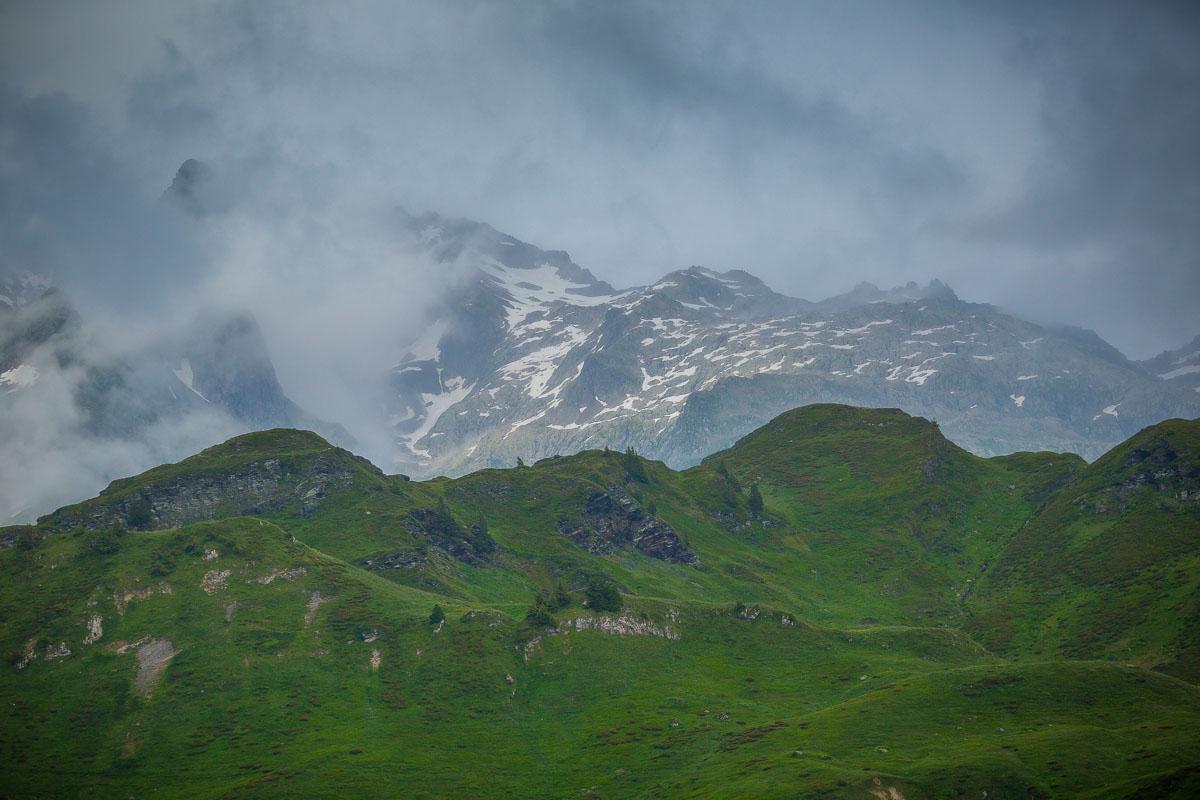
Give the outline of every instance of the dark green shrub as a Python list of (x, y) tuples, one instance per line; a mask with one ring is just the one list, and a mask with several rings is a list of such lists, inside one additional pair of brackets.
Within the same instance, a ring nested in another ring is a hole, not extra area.
[(167, 575), (174, 571), (176, 565), (174, 556), (171, 550), (167, 547), (163, 546), (156, 549), (151, 553), (151, 559), (150, 574), (156, 577), (162, 577)]
[(126, 515), (128, 526), (136, 530), (144, 530), (152, 525), (152, 511), (150, 502), (143, 494), (138, 494), (126, 502)]
[(648, 483), (648, 478), (643, 461), (637, 454), (634, 448), (630, 447), (622, 454), (621, 461), (624, 471), (628, 480), (634, 481), (640, 483)]
[(748, 506), (750, 511), (753, 516), (758, 517), (762, 515), (764, 508), (764, 504), (763, 499), (757, 484), (753, 484), (751, 487), (748, 500)]
[(565, 608), (571, 604), (571, 600), (570, 596), (562, 582), (560, 580), (556, 585), (552, 601), (552, 606), (554, 610), (558, 610)]
[(600, 612), (619, 612), (623, 606), (620, 594), (615, 584), (604, 578), (593, 578), (589, 583), (586, 590), (588, 605), (592, 610)]
[(33, 526), (22, 526), (16, 536), (16, 546), (21, 550), (27, 551), (35, 549), (41, 543), (41, 539), (36, 530)]
[(525, 619), (531, 625), (538, 627), (546, 627), (554, 624), (554, 620), (552, 616), (548, 601), (540, 592), (536, 597), (534, 602), (527, 612)]
[(115, 526), (94, 531), (87, 534), (87, 547), (94, 553), (101, 555), (112, 555), (119, 551), (122, 537), (126, 531), (121, 527)]

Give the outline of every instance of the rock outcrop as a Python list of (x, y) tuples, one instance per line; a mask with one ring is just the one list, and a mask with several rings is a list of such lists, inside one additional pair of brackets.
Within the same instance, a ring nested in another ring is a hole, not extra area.
[[(411, 510), (408, 528), (413, 534), (424, 539), (430, 546), (439, 548), (454, 557), (466, 563), (478, 566), (487, 562), (498, 548), (496, 543), (479, 524), (464, 526), (457, 521), (445, 506), (434, 508), (419, 508)], [(409, 566), (407, 559), (396, 553), (398, 560), (395, 564), (384, 564), (377, 568), (387, 568), (397, 566)]]
[(617, 636), (651, 636), (675, 640), (680, 639), (680, 633), (669, 626), (657, 624), (648, 620), (640, 619), (627, 615), (617, 616), (581, 617), (561, 622), (558, 627), (558, 633), (565, 633), (571, 631), (593, 630)]
[(605, 554), (631, 546), (646, 555), (668, 562), (698, 565), (700, 560), (682, 541), (671, 526), (645, 511), (637, 500), (621, 487), (611, 487), (607, 490), (594, 492), (585, 503), (579, 524), (566, 519), (559, 520), (559, 532), (594, 554)]
[(361, 468), (360, 459), (340, 450), (332, 450), (300, 459), (265, 458), (222, 471), (216, 470), (187, 471), (172, 477), (147, 482), (135, 490), (113, 492), (112, 486), (93, 501), (63, 508), (39, 520), (39, 526), (52, 531), (95, 530), (116, 526), (145, 530), (159, 530), (222, 517), (254, 514), (269, 510), (280, 511), (290, 510), (300, 517), (311, 517), (328, 495), (346, 489), (353, 483)]

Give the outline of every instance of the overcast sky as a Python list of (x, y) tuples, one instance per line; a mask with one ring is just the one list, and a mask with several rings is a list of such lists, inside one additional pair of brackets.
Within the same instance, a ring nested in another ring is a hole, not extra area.
[(649, 282), (671, 269), (693, 265), (747, 269), (785, 293), (817, 300), (867, 279), (883, 286), (942, 277), (967, 299), (998, 303), (1033, 318), (1090, 326), (1133, 357), (1144, 357), (1200, 334), (1200, 14), (1196, 3), (698, 2), (691, 3), (257, 2), (30, 2), (0, 5), (0, 265), (57, 271), (117, 302), (153, 298), (209, 269), (152, 210), (182, 160), (194, 156), (241, 177), (237, 190), (267, 209), (236, 251), (253, 274), (299, 258), (333, 282), (356, 261), (388, 265), (387, 237), (370, 233), (389, 204), (475, 218), (542, 247), (566, 249), (581, 264), (618, 287)]

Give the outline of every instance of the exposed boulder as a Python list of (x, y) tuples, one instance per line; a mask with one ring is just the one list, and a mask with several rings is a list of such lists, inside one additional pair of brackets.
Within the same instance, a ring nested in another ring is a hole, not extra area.
[(627, 615), (614, 616), (580, 617), (561, 622), (557, 629), (558, 634), (573, 631), (593, 630), (617, 636), (651, 636), (675, 640), (680, 638), (679, 632), (667, 625), (660, 625), (645, 619), (640, 619)]
[[(409, 531), (425, 539), (430, 546), (439, 548), (457, 559), (476, 566), (486, 563), (498, 548), (496, 543), (479, 524), (464, 526), (457, 521), (445, 505), (441, 504), (434, 508), (418, 508), (410, 511)], [(396, 566), (407, 566), (406, 559), (401, 557)]]
[(646, 555), (668, 562), (698, 565), (700, 560), (682, 541), (670, 525), (645, 511), (637, 500), (621, 487), (611, 487), (607, 490), (594, 492), (585, 503), (579, 524), (566, 519), (559, 521), (559, 532), (594, 554), (610, 553), (631, 546)]

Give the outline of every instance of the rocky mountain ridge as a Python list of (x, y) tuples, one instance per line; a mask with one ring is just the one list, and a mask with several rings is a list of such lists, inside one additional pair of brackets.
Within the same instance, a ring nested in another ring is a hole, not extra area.
[(1200, 392), (1200, 334), (1180, 348), (1166, 351), (1152, 358), (1139, 362), (1139, 365), (1152, 375), (1178, 386)]
[[(897, 408), (934, 419), (953, 440), (982, 455), (1047, 449), (1095, 457), (1140, 428), (1166, 418), (1200, 416), (1200, 343), (1135, 364), (1093, 332), (1025, 321), (991, 305), (966, 302), (941, 281), (883, 289), (864, 282), (842, 295), (815, 302), (779, 294), (746, 270), (716, 271), (699, 266), (670, 272), (654, 284), (618, 291), (558, 250), (544, 250), (478, 222), (400, 211), (394, 219), (401, 240), (455, 277), (414, 341), (392, 343), (399, 362), (381, 378), (380, 415), (391, 441), (370, 448), (385, 469), (418, 476), (451, 475), (595, 447), (632, 448), (677, 467), (688, 466), (793, 406), (821, 402)], [(174, 458), (236, 432), (284, 426), (315, 430), (341, 445), (355, 445), (345, 429), (304, 412), (280, 386), (257, 321), (245, 312), (214, 312), (136, 354), (114, 357), (90, 347), (89, 332), (66, 296), (35, 275), (0, 278), (0, 404), (30, 403), (50, 374), (68, 368), (74, 381), (71, 428), (90, 440), (132, 443), (154, 452), (128, 469)], [(163, 197), (200, 223), (227, 207), (217, 172), (198, 162), (187, 162)], [(3, 500), (0, 516), (41, 511), (73, 496), (22, 496)], [(177, 442), (160, 429), (192, 430), (177, 420), (204, 417), (218, 433)]]
[(393, 371), (390, 422), (397, 444), (396, 468), (417, 475), (452, 474), (596, 446), (627, 447), (684, 467), (797, 404), (824, 402), (898, 408), (935, 419), (951, 438), (981, 455), (1044, 449), (1076, 452), (1092, 459), (1140, 428), (1166, 418), (1200, 416), (1200, 398), (1145, 370), (1090, 331), (1030, 323), (987, 304), (965, 302), (940, 281), (885, 290), (863, 283), (847, 294), (815, 302), (780, 295), (745, 270), (718, 272), (700, 266), (672, 272), (650, 285), (617, 292), (558, 251), (544, 251), (478, 224), (427, 215), (403, 219), (430, 253), (454, 263), (468, 276), (431, 315), (424, 333)]

